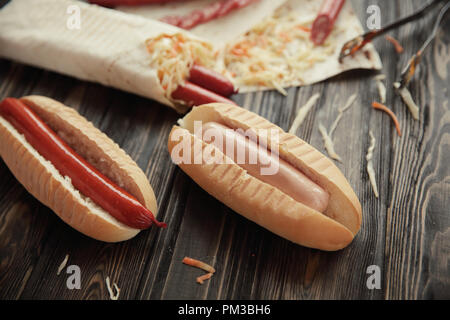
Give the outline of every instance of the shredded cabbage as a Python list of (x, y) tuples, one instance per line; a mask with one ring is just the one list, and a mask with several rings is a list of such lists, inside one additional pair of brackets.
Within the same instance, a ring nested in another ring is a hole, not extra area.
[[(288, 6), (281, 6), (273, 16), (265, 19), (248, 32), (226, 47), (224, 57), (225, 66), (232, 76), (238, 86), (263, 86), (276, 89), (283, 94), (287, 93), (282, 89), (296, 82), (303, 82), (301, 75), (315, 64), (326, 60), (335, 52), (336, 46), (333, 42), (333, 34), (328, 38), (322, 46), (315, 46), (309, 38), (310, 30), (314, 17), (300, 21), (297, 15), (290, 10)], [(331, 33), (335, 33), (340, 31), (335, 27)]]
[(216, 54), (212, 47), (209, 43), (195, 39), (190, 38), (180, 32), (175, 34), (162, 34), (154, 38), (146, 39), (146, 45), (147, 49), (151, 56), (151, 60), (150, 65), (157, 70), (158, 78), (167, 98), (173, 100), (171, 96), (178, 86), (183, 84), (188, 76), (191, 68), (195, 63), (210, 69), (214, 69), (216, 62)]

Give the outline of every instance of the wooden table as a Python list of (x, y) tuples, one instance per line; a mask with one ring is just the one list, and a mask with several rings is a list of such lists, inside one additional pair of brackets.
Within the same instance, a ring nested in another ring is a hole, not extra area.
[[(151, 229), (124, 243), (108, 244), (93, 240), (72, 229), (30, 195), (16, 180), (4, 163), (0, 162), (0, 299), (110, 299), (104, 280), (108, 276), (121, 288), (120, 299), (411, 299), (450, 298), (450, 112), (448, 91), (450, 75), (450, 34), (442, 32), (426, 53), (419, 71), (409, 87), (420, 108), (420, 121), (414, 121), (406, 107), (392, 89), (392, 82), (398, 79), (400, 70), (430, 32), (436, 12), (417, 22), (410, 24), (392, 33), (406, 49), (400, 56), (384, 38), (374, 41), (384, 64), (383, 72), (387, 78), (387, 104), (398, 115), (403, 135), (399, 137), (389, 116), (371, 108), (371, 102), (379, 98), (372, 71), (352, 71), (313, 86), (288, 89), (287, 98), (274, 91), (235, 95), (234, 99), (238, 104), (263, 116), (286, 130), (290, 127), (297, 110), (313, 93), (320, 93), (320, 98), (296, 134), (325, 153), (318, 127), (320, 121), (328, 128), (337, 116), (337, 109), (354, 93), (359, 93), (355, 105), (345, 114), (335, 132), (335, 146), (344, 161), (336, 163), (354, 188), (364, 209), (362, 229), (350, 246), (338, 252), (322, 252), (290, 243), (240, 216), (210, 196), (172, 163), (166, 145), (168, 134), (179, 115), (165, 106), (127, 93), (5, 60), (0, 60), (0, 98), (37, 94), (51, 97), (75, 108), (125, 149), (145, 172), (155, 191), (159, 205), (159, 217), (169, 224), (166, 230)], [(422, 1), (367, 1), (352, 1), (364, 26), (368, 4), (379, 4), (383, 25), (420, 7)], [(381, 197), (375, 198), (368, 177), (365, 157), (369, 143), (369, 129), (377, 137), (373, 163)], [(204, 272), (181, 263), (184, 256), (194, 257), (214, 265), (218, 272), (201, 286), (194, 280)], [(69, 265), (78, 265), (81, 272), (81, 289), (69, 290), (65, 284), (70, 275), (63, 271), (58, 277), (57, 270), (67, 253)], [(370, 265), (377, 265), (381, 273), (381, 289), (368, 289)]]

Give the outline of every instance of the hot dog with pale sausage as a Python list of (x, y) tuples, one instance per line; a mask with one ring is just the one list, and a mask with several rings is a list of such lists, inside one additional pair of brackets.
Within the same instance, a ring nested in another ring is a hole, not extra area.
[[(339, 250), (348, 245), (360, 229), (362, 216), (360, 203), (349, 183), (333, 162), (310, 145), (297, 137), (287, 133), (265, 119), (249, 111), (235, 105), (214, 103), (196, 107), (183, 118), (179, 120), (179, 126), (174, 126), (168, 140), (168, 148), (174, 162), (206, 191), (240, 214), (273, 232), (289, 240), (302, 245), (323, 250)], [(257, 153), (255, 163), (242, 163), (235, 154), (230, 156), (229, 150), (236, 150), (240, 144), (250, 160), (249, 153)], [(267, 175), (261, 174), (260, 169), (270, 166), (271, 162), (278, 162), (278, 169)], [(254, 133), (242, 135), (242, 131)], [(227, 143), (232, 146), (227, 149)]]

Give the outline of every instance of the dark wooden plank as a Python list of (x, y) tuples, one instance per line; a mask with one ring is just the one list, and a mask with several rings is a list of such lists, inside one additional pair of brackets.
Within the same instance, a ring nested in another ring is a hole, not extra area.
[[(159, 205), (159, 217), (169, 224), (166, 230), (149, 229), (123, 244), (106, 244), (88, 238), (73, 230), (26, 192), (0, 160), (0, 299), (109, 299), (104, 280), (108, 275), (121, 289), (120, 299), (404, 299), (449, 298), (450, 276), (448, 261), (450, 254), (449, 188), (450, 126), (448, 98), (450, 37), (443, 32), (427, 52), (410, 88), (421, 109), (421, 121), (414, 121), (405, 106), (390, 88), (402, 67), (431, 30), (433, 19), (432, 14), (416, 23), (410, 24), (392, 33), (406, 48), (401, 56), (382, 38), (374, 42), (383, 61), (388, 91), (387, 103), (397, 115), (404, 135), (399, 139), (388, 116), (369, 107), (378, 97), (373, 72), (360, 70), (348, 72), (313, 86), (289, 89), (287, 98), (274, 91), (237, 95), (234, 101), (288, 130), (297, 111), (313, 93), (320, 93), (321, 97), (297, 132), (298, 136), (325, 152), (322, 139), (317, 129), (319, 121), (329, 128), (337, 115), (337, 110), (354, 93), (359, 93), (356, 102), (344, 116), (334, 134), (335, 146), (344, 161), (336, 163), (352, 185), (362, 204), (364, 217), (361, 231), (350, 246), (338, 252), (329, 253), (297, 246), (250, 222), (211, 197), (170, 161), (166, 146), (168, 133), (179, 116), (173, 111), (152, 101), (109, 88), (0, 59), (0, 97), (34, 94), (46, 95), (72, 106), (123, 147), (145, 172), (154, 188)], [(368, 4), (379, 4), (384, 24), (421, 6), (421, 1), (391, 2), (379, 1), (352, 1), (364, 24)], [(369, 144), (369, 129), (377, 138), (374, 162), (380, 197), (376, 200), (367, 176), (365, 155)], [(82, 275), (81, 290), (69, 290), (66, 286), (67, 273), (56, 274), (59, 265), (67, 253), (71, 264), (79, 265)], [(184, 256), (197, 258), (216, 266), (217, 273), (201, 286), (194, 279), (204, 272), (181, 263)], [(369, 265), (379, 265), (382, 275), (382, 289), (370, 291), (366, 286)]]
[[(392, 193), (387, 213), (386, 246), (389, 256), (385, 269), (386, 277), (386, 299), (405, 299), (450, 298), (449, 268), (443, 267), (450, 257), (448, 247), (450, 218), (448, 214), (449, 198), (448, 176), (450, 172), (447, 164), (450, 158), (449, 137), (448, 76), (448, 52), (450, 37), (442, 31), (425, 55), (417, 74), (409, 86), (420, 108), (420, 121), (413, 121), (402, 104), (396, 101), (395, 108), (405, 124), (404, 129), (405, 138), (394, 142), (391, 172)], [(421, 44), (425, 39), (435, 18), (431, 15), (426, 17), (416, 25), (407, 26), (399, 32), (399, 38), (406, 44), (406, 57), (414, 53), (417, 48), (417, 41), (407, 41), (413, 37)], [(408, 3), (404, 10), (411, 10), (418, 7)], [(448, 19), (442, 30), (448, 30), (450, 23)], [(402, 64), (406, 64), (406, 59), (402, 59)], [(443, 47), (448, 48), (442, 53)]]

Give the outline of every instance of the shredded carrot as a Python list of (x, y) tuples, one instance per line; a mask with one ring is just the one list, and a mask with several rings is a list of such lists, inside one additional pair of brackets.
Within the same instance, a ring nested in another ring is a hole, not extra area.
[(148, 40), (146, 40), (146, 47), (148, 52), (151, 53), (152, 53), (154, 46), (154, 42), (152, 42)]
[(307, 32), (311, 32), (311, 28), (306, 27), (301, 25), (298, 25), (295, 27), (303, 31)]
[(377, 102), (373, 102), (372, 105), (373, 108), (381, 110), (389, 114), (392, 119), (394, 122), (397, 131), (399, 136), (402, 136), (399, 123), (397, 118), (393, 112), (388, 108), (384, 105)]
[(258, 46), (261, 46), (262, 48), (266, 48), (268, 44), (268, 42), (265, 36), (260, 36), (257, 38), (258, 44)]
[(401, 53), (405, 50), (404, 49), (396, 39), (388, 35), (385, 36), (386, 40), (387, 40), (393, 44), (397, 53)]
[(242, 41), (233, 46), (232, 50), (231, 48), (231, 52), (233, 55), (240, 56), (245, 56), (250, 57), (249, 51), (255, 44), (249, 41), (245, 40), (243, 41)]
[(181, 48), (180, 42), (176, 41), (175, 41), (173, 45), (173, 49), (174, 49), (176, 53), (180, 53), (182, 50), (182, 46)]
[(207, 280), (211, 278), (213, 274), (213, 273), (210, 272), (210, 273), (205, 274), (201, 276), (197, 277), (196, 281), (200, 284), (203, 284), (204, 280)]
[(185, 257), (182, 262), (185, 264), (195, 267), (199, 268), (206, 271), (210, 273), (214, 273), (215, 271), (215, 269), (211, 266), (203, 262), (193, 258)]
[(169, 57), (173, 58), (177, 56), (178, 53), (177, 53), (176, 49), (172, 48), (170, 52), (170, 53)]
[(286, 48), (286, 43), (283, 43), (276, 51), (277, 53), (281, 55)]
[(281, 37), (285, 43), (287, 42), (291, 42), (292, 40), (288, 33), (284, 32), (279, 32), (280, 39)]
[(248, 56), (248, 53), (244, 50), (236, 48), (233, 48), (231, 51), (232, 54), (236, 56)]

